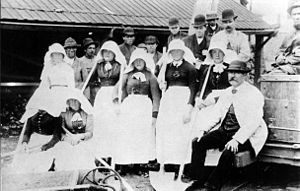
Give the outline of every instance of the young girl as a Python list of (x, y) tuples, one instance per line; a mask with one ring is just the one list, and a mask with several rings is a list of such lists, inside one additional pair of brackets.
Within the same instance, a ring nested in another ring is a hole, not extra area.
[[(155, 124), (158, 112), (160, 100), (160, 93), (158, 83), (155, 76), (147, 67), (149, 64), (153, 64), (153, 60), (143, 49), (136, 49), (132, 54), (130, 60), (130, 65), (126, 70), (120, 83), (122, 91), (122, 102), (120, 110), (120, 120), (118, 132), (115, 140), (117, 144), (116, 148), (115, 162), (122, 165), (133, 164), (145, 164), (149, 161), (155, 159)], [(118, 103), (117, 93), (116, 92), (114, 102)]]

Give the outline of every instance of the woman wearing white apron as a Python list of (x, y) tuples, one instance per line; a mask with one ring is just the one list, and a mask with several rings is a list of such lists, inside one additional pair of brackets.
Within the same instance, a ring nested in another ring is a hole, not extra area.
[(97, 56), (100, 60), (98, 63), (89, 83), (92, 89), (99, 89), (96, 95), (94, 105), (94, 114), (95, 118), (94, 121), (95, 123), (93, 141), (93, 146), (95, 149), (95, 153), (97, 157), (113, 157), (114, 150), (116, 125), (118, 120), (115, 112), (114, 111), (114, 105), (112, 101), (113, 91), (114, 87), (118, 81), (120, 77), (120, 71), (126, 63), (126, 59), (121, 52), (117, 44), (113, 41), (106, 41), (102, 46)]
[(161, 100), (160, 109), (157, 120), (156, 129), (157, 151), (157, 158), (159, 163), (164, 164), (182, 164), (187, 163), (190, 161), (188, 157), (188, 148), (190, 148), (191, 140), (190, 136), (191, 128), (189, 123), (191, 119), (192, 110), (194, 105), (197, 88), (197, 69), (190, 63), (187, 60), (193, 61), (190, 50), (185, 46), (183, 40), (176, 39), (171, 41), (169, 45), (168, 55), (171, 59), (167, 64), (163, 65), (159, 75), (160, 83), (160, 88), (166, 88)]
[[(119, 126), (115, 140), (117, 144), (116, 147), (116, 151), (115, 160), (116, 164), (124, 165), (133, 164), (146, 164), (151, 160), (155, 159), (155, 124), (160, 102), (160, 93), (157, 79), (147, 67), (153, 60), (143, 49), (137, 49), (132, 53), (129, 66), (126, 70), (121, 81), (122, 93), (122, 103), (120, 109), (120, 115), (119, 113), (120, 121)], [(115, 96), (114, 102), (118, 102), (117, 96)]]
[(80, 169), (88, 170), (92, 169), (96, 167), (95, 162), (95, 156), (91, 147), (89, 141), (93, 135), (93, 124), (92, 107), (89, 102), (84, 96), (78, 89), (74, 89), (68, 94), (67, 103), (68, 107), (67, 107), (66, 111), (61, 114), (62, 120), (62, 124), (61, 122), (63, 133), (62, 138), (60, 142), (56, 144), (52, 151), (55, 158), (55, 171), (70, 170), (82, 170)]
[(65, 110), (65, 96), (68, 88), (75, 86), (74, 78), (74, 74), (71, 67), (64, 62), (65, 52), (64, 48), (59, 43), (54, 43), (49, 48), (49, 50), (46, 54), (44, 60), (44, 66), (41, 77), (41, 82), (39, 86), (32, 96), (27, 104), (25, 113), (22, 117), (21, 122), (27, 121), (25, 128), (24, 135), (21, 135), (21, 145), (18, 145), (17, 151), (18, 151), (13, 160), (12, 165), (13, 168), (16, 173), (37, 172), (43, 172), (48, 171), (53, 161), (52, 147), (60, 140), (61, 132), (61, 119), (59, 116), (61, 112)]

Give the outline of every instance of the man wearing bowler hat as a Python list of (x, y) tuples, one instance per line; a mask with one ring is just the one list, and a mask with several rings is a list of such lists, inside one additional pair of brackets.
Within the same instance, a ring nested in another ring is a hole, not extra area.
[(215, 34), (223, 29), (217, 22), (217, 21), (219, 18), (216, 12), (210, 12), (206, 14), (206, 20), (208, 24), (207, 23), (206, 31), (206, 35), (208, 43), (209, 44), (211, 37)]
[(135, 40), (135, 33), (133, 28), (131, 27), (126, 27), (123, 31), (123, 38), (124, 42), (120, 45), (119, 46), (119, 47), (121, 51), (125, 57), (128, 65), (130, 58), (130, 57), (132, 53), (136, 48), (137, 47), (133, 44)]
[(80, 72), (81, 70), (80, 66), (79, 59), (76, 55), (77, 48), (80, 47), (80, 44), (76, 44), (78, 43), (71, 37), (69, 37), (65, 40), (64, 45), (65, 51), (67, 56), (65, 59), (66, 63), (67, 63), (72, 67), (74, 71), (75, 81), (75, 87), (79, 87), (80, 83), (81, 83), (82, 79)]
[(180, 30), (180, 26), (179, 19), (176, 17), (171, 17), (168, 22), (169, 29), (171, 33), (168, 37), (167, 45), (169, 45), (170, 42), (175, 39), (182, 39), (188, 35)]
[[(192, 149), (191, 174), (190, 175), (192, 179), (196, 180), (186, 191), (197, 191), (204, 187), (204, 190), (213, 191), (220, 190), (222, 186), (229, 177), (230, 179), (230, 173), (233, 167), (234, 158), (236, 153), (244, 151), (250, 151), (251, 155), (256, 156), (262, 148), (267, 138), (268, 133), (266, 124), (263, 118), (264, 95), (254, 86), (246, 82), (247, 74), (250, 70), (245, 62), (237, 60), (233, 60), (230, 64), (227, 70), (228, 72), (228, 79), (231, 86), (223, 91), (215, 106), (215, 112), (205, 120), (201, 126), (197, 138), (193, 140)], [(210, 149), (216, 149), (223, 150), (217, 166), (209, 176), (206, 180), (203, 173), (206, 151)], [(214, 128), (215, 130), (209, 131)]]
[(204, 61), (206, 57), (206, 54), (208, 47), (207, 41), (205, 37), (206, 25), (207, 25), (205, 16), (201, 14), (195, 16), (193, 24), (192, 24), (195, 31), (195, 34), (187, 36), (183, 40), (188, 48), (190, 48), (194, 55), (196, 59), (197, 59), (200, 61)]
[(211, 43), (216, 42), (218, 42), (223, 43), (228, 50), (231, 50), (232, 54), (236, 54), (238, 57), (238, 59), (247, 62), (250, 58), (251, 55), (250, 48), (247, 35), (235, 29), (235, 23), (238, 16), (236, 15), (232, 9), (227, 9), (222, 12), (222, 21), (224, 29), (215, 34), (211, 39)]
[[(91, 38), (85, 38), (83, 41), (83, 47), (85, 54), (84, 56), (80, 58), (80, 65), (81, 71), (80, 71), (82, 79), (81, 83), (79, 87), (81, 89), (88, 76), (92, 68), (96, 63), (97, 62), (95, 54), (96, 54), (96, 49), (99, 45), (99, 43)], [(85, 96), (93, 103), (93, 97), (91, 97), (91, 95), (90, 88), (87, 88), (84, 92)]]
[(145, 43), (147, 49), (147, 53), (150, 54), (150, 55), (153, 59), (155, 64), (155, 68), (154, 72), (155, 76), (159, 76), (158, 75), (160, 69), (160, 66), (156, 65), (158, 61), (159, 61), (162, 56), (162, 53), (161, 53), (156, 50), (159, 42), (158, 41), (157, 37), (152, 35), (148, 35), (150, 36), (146, 36), (144, 43)]

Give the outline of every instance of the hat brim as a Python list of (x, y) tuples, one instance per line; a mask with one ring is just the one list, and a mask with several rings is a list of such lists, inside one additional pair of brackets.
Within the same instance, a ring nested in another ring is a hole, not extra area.
[(207, 24), (207, 22), (200, 24), (194, 24), (193, 22), (192, 26), (194, 27), (201, 26), (206, 26)]
[(234, 69), (226, 68), (228, 69), (224, 69), (228, 72), (237, 72), (244, 73), (248, 73), (252, 70), (250, 69), (243, 70), (239, 69)]
[(65, 45), (64, 48), (70, 48), (74, 47), (78, 48), (82, 46), (80, 44), (76, 44), (74, 45)]
[(85, 48), (93, 44), (97, 47), (99, 46), (99, 42), (98, 41), (94, 41), (89, 43), (88, 43), (83, 46)]
[(219, 17), (216, 17), (212, 18), (207, 18), (206, 21), (217, 20), (219, 20)]
[[(231, 18), (223, 19), (221, 20), (223, 21), (227, 21), (231, 20), (232, 16)], [(236, 15), (234, 17), (233, 15), (233, 20), (235, 20), (239, 17)]]

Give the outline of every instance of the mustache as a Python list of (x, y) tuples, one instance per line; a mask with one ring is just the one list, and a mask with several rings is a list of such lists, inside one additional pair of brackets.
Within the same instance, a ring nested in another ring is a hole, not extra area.
[(237, 80), (233, 77), (228, 80), (230, 81), (235, 81)]
[(226, 26), (225, 29), (231, 29), (233, 27), (229, 26)]

